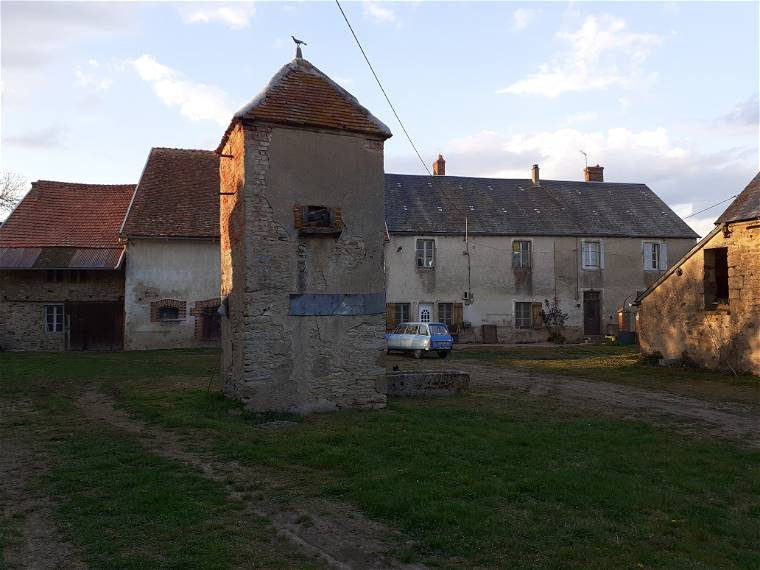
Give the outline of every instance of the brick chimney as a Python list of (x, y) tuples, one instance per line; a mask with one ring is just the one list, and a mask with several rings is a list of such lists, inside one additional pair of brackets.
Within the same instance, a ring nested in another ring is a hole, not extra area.
[(604, 167), (602, 167), (597, 164), (596, 166), (587, 166), (584, 170), (584, 176), (586, 182), (603, 182), (604, 180), (603, 173)]
[(433, 164), (433, 174), (436, 176), (445, 176), (445, 166), (446, 162), (440, 153), (437, 159)]
[(538, 164), (533, 164), (531, 170), (531, 176), (532, 182), (534, 186), (540, 186), (539, 168)]

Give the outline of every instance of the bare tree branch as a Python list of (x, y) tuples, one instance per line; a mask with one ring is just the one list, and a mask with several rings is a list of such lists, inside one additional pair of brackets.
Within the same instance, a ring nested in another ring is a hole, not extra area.
[(0, 171), (0, 212), (12, 210), (29, 188), (29, 184), (25, 177), (18, 173), (10, 171)]

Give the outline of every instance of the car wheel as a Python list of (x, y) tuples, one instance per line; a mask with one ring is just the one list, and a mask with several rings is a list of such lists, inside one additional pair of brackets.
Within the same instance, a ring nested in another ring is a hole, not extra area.
[(419, 359), (423, 358), (423, 351), (421, 350), (414, 350), (414, 357), (415, 359)]
[(449, 351), (445, 350), (440, 350), (442, 351), (438, 351), (438, 354), (439, 358), (444, 359), (448, 357)]

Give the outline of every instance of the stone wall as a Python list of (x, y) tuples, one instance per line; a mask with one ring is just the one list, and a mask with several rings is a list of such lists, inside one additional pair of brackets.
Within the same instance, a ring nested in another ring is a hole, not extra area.
[[(642, 300), (639, 315), (639, 334), (642, 353), (646, 355), (658, 354), (669, 360), (683, 359), (710, 368), (732, 368), (736, 371), (750, 371), (760, 376), (760, 221), (730, 224), (728, 235), (720, 231), (708, 240)], [(706, 309), (705, 296), (705, 250), (723, 247), (728, 250), (728, 281), (729, 293), (728, 304)]]
[[(222, 292), (227, 301), (229, 317), (223, 325), (225, 392), (245, 402), (250, 410), (278, 409), (305, 412), (352, 407), (384, 407), (384, 369), (376, 363), (384, 342), (384, 315), (298, 316), (290, 314), (290, 294), (358, 294), (383, 292), (384, 180), (382, 142), (363, 137), (277, 127), (251, 126), (234, 129), (223, 152), (235, 158), (223, 159), (220, 168), (222, 192), (235, 192), (234, 196), (222, 196)], [(296, 226), (293, 212), (296, 205), (319, 205), (341, 209), (343, 228), (340, 235), (303, 235)]]
[[(66, 332), (50, 333), (45, 330), (44, 305), (74, 302), (121, 301), (124, 294), (124, 271), (89, 271), (82, 273), (63, 271), (60, 274), (63, 280), (59, 282), (47, 281), (47, 270), (0, 270), (0, 350), (57, 351), (66, 349)], [(72, 280), (72, 276), (85, 275), (85, 280)]]
[[(482, 325), (496, 325), (499, 343), (520, 343), (546, 341), (549, 335), (545, 328), (525, 329), (515, 327), (515, 303), (520, 302), (543, 303), (558, 296), (562, 310), (569, 315), (563, 333), (570, 342), (583, 338), (583, 292), (587, 290), (599, 291), (601, 299), (601, 333), (614, 333), (617, 329), (617, 312), (626, 300), (632, 303), (638, 291), (644, 291), (665, 272), (644, 270), (642, 249), (645, 238), (603, 238), (604, 265), (602, 269), (590, 270), (583, 268), (580, 254), (581, 238), (544, 236), (469, 236), (469, 256), (462, 255), (466, 248), (463, 236), (417, 236), (393, 234), (386, 244), (387, 303), (410, 303), (410, 320), (418, 320), (420, 304), (433, 306), (433, 319), (440, 319), (438, 306), (442, 303), (463, 303), (463, 292), (469, 288), (474, 300), (463, 307), (463, 321), (470, 323), (471, 328), (459, 336), (460, 341), (481, 342)], [(434, 269), (417, 268), (415, 262), (415, 241), (419, 238), (435, 239), (436, 265)], [(512, 244), (514, 240), (531, 241), (531, 267), (527, 269), (512, 269)], [(666, 243), (668, 267), (693, 247), (694, 239), (649, 239)]]
[[(135, 350), (218, 346), (218, 340), (208, 340), (199, 335), (200, 307), (210, 304), (219, 304), (220, 278), (219, 274), (220, 258), (219, 241), (214, 239), (164, 239), (130, 238), (128, 243), (125, 285), (125, 350)], [(177, 307), (178, 319), (166, 320), (158, 319), (160, 307)]]

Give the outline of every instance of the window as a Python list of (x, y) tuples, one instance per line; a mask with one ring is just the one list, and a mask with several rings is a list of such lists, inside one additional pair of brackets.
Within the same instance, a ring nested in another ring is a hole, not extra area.
[(435, 264), (435, 241), (431, 239), (418, 239), (416, 242), (416, 268), (434, 268)]
[(396, 303), (395, 306), (395, 321), (399, 323), (406, 322), (410, 320), (410, 303)]
[(158, 316), (160, 321), (175, 320), (179, 320), (179, 308), (172, 306), (163, 306), (158, 309)]
[(431, 313), (430, 309), (426, 308), (423, 308), (420, 312), (420, 321), (424, 323), (430, 322), (431, 320)]
[(202, 340), (218, 340), (220, 337), (220, 316), (218, 312), (218, 307), (214, 306), (208, 306), (203, 308), (200, 316), (201, 320), (201, 336)]
[(531, 241), (516, 241), (518, 240), (512, 242), (512, 267), (516, 269), (526, 269), (531, 267)]
[(728, 266), (728, 248), (712, 248), (704, 250), (704, 287), (705, 305), (707, 309), (715, 308), (719, 305), (728, 303), (729, 299)]
[(340, 234), (343, 227), (341, 208), (333, 208), (321, 205), (296, 205), (294, 208), (294, 227), (299, 230), (299, 235), (323, 235), (327, 236)]
[(47, 270), (46, 275), (46, 282), (64, 282), (64, 270)]
[(525, 302), (515, 302), (515, 328), (522, 329), (539, 329), (543, 326), (542, 309), (541, 303)]
[(63, 332), (64, 322), (64, 308), (62, 304), (58, 304), (54, 305), (44, 305), (45, 327), (45, 331), (48, 333), (59, 333)]
[(600, 241), (582, 241), (582, 263), (584, 269), (599, 269), (603, 268), (602, 257), (602, 249)]
[(438, 321), (442, 322), (449, 326), (453, 325), (453, 303), (438, 303)]
[(665, 244), (660, 242), (643, 242), (643, 253), (644, 269), (648, 271), (661, 270), (665, 270), (667, 267), (667, 253)]
[(449, 334), (447, 327), (440, 324), (436, 324), (432, 325), (429, 325), (430, 333), (432, 335), (445, 335)]

